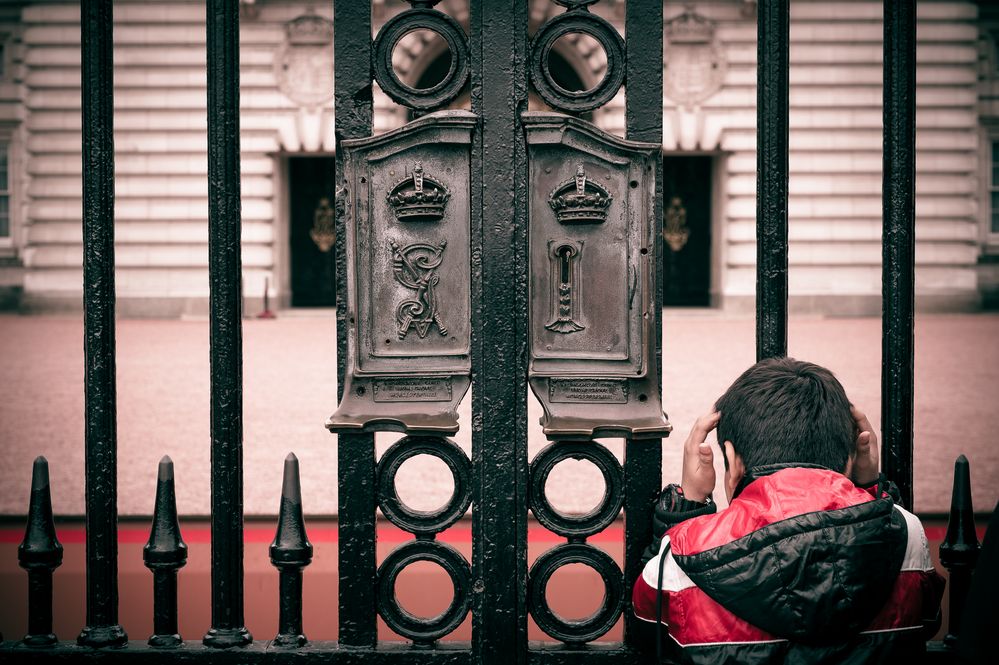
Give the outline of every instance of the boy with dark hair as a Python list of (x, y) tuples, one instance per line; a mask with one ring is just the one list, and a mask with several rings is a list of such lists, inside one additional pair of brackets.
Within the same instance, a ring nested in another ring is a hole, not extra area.
[[(696, 663), (847, 663), (906, 662), (925, 648), (925, 626), (937, 617), (944, 581), (934, 570), (920, 520), (893, 501), (894, 488), (879, 475), (877, 438), (866, 416), (852, 407), (841, 384), (826, 368), (788, 358), (762, 360), (741, 375), (717, 402), (714, 413), (698, 419), (685, 444), (682, 484), (666, 486), (656, 506), (653, 543), (647, 552), (647, 563), (633, 590), (633, 608), (639, 618), (667, 626), (673, 657)], [(724, 488), (731, 505), (717, 514), (710, 495), (716, 485), (712, 447), (704, 440), (716, 427), (725, 465)]]

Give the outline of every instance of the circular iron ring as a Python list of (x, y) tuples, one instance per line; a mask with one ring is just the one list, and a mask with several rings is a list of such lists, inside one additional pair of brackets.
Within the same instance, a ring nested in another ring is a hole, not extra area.
[[(469, 45), (460, 24), (448, 15), (433, 9), (420, 8), (404, 11), (386, 22), (379, 32), (373, 44), (373, 71), (375, 79), (383, 91), (395, 102), (414, 109), (427, 110), (442, 106), (456, 97), (462, 90), (469, 76)], [(392, 63), (392, 55), (396, 46), (403, 36), (418, 29), (425, 29), (435, 32), (444, 39), (451, 53), (451, 65), (443, 79), (435, 85), (424, 89), (415, 88), (408, 85), (399, 78)]]
[[(551, 444), (537, 454), (531, 464), (529, 504), (536, 519), (549, 530), (568, 538), (585, 538), (601, 531), (611, 524), (620, 513), (624, 500), (622, 467), (612, 453), (602, 445), (588, 441), (559, 441)], [(566, 459), (588, 460), (600, 470), (604, 480), (604, 494), (600, 504), (590, 512), (581, 516), (570, 516), (557, 511), (551, 504), (546, 495), (546, 482), (553, 468)]]
[[(457, 550), (446, 544), (430, 540), (414, 540), (393, 550), (379, 567), (377, 574), (378, 611), (390, 629), (402, 636), (420, 643), (432, 642), (450, 633), (462, 623), (469, 612), (471, 601), (471, 572), (469, 564)], [(447, 609), (439, 615), (430, 619), (418, 617), (410, 613), (400, 605), (395, 593), (396, 579), (405, 567), (417, 561), (428, 561), (438, 564), (450, 577), (454, 591), (453, 599)]]
[[(545, 23), (538, 31), (532, 41), (530, 55), (530, 75), (535, 88), (544, 101), (555, 109), (571, 112), (584, 112), (593, 110), (609, 102), (617, 93), (624, 81), (625, 44), (622, 38), (612, 25), (604, 19), (585, 10), (571, 10), (556, 16)], [(558, 38), (570, 33), (584, 33), (596, 39), (603, 48), (607, 58), (607, 68), (603, 78), (594, 88), (582, 91), (569, 91), (560, 86), (554, 79), (549, 69), (549, 55)]]
[[(565, 543), (548, 550), (536, 560), (529, 573), (528, 594), (530, 611), (537, 625), (552, 638), (569, 643), (583, 643), (592, 641), (603, 635), (613, 627), (621, 614), (624, 597), (623, 576), (621, 570), (609, 555), (593, 546), (582, 543)], [(601, 605), (593, 615), (581, 620), (565, 620), (552, 611), (547, 601), (546, 590), (551, 577), (558, 568), (572, 563), (581, 563), (595, 570), (603, 580), (605, 591)]]
[[(416, 535), (433, 535), (447, 528), (463, 516), (471, 504), (471, 464), (464, 452), (453, 442), (443, 437), (425, 436), (407, 436), (392, 445), (380, 458), (377, 469), (377, 492), (379, 507), (386, 518), (395, 525)], [(410, 508), (399, 497), (395, 482), (396, 474), (403, 463), (412, 457), (425, 454), (435, 457), (443, 461), (451, 471), (454, 482), (454, 491), (446, 504), (436, 511), (421, 511)]]

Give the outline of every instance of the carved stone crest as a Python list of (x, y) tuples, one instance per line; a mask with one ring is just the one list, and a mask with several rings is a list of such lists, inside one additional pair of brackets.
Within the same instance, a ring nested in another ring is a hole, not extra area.
[(300, 106), (312, 108), (319, 106), (332, 99), (334, 93), (332, 75), (334, 59), (333, 46), (333, 22), (314, 14), (305, 14), (285, 23), (285, 40), (274, 54), (274, 71), (277, 84), (282, 93)]
[(725, 55), (715, 35), (715, 23), (695, 11), (691, 4), (687, 4), (682, 14), (666, 22), (665, 27), (664, 64), (664, 89), (666, 96), (683, 108), (693, 108), (713, 95), (722, 87), (727, 66)]

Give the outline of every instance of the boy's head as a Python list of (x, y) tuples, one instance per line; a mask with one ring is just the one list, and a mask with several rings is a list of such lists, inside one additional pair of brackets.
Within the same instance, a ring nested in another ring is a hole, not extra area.
[(849, 401), (842, 386), (829, 370), (814, 364), (789, 358), (774, 358), (760, 361), (745, 371), (717, 401), (716, 409), (721, 415), (717, 430), (718, 440), (723, 448), (726, 470), (726, 489), (735, 488), (746, 469), (761, 465), (781, 463), (803, 463), (818, 464), (837, 471), (846, 472), (855, 450), (857, 432)]

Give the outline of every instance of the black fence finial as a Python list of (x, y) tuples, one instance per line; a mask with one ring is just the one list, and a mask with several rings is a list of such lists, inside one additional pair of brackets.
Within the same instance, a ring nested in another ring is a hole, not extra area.
[(971, 576), (978, 558), (980, 547), (976, 531), (972, 501), (969, 462), (963, 454), (957, 458), (955, 464), (951, 508), (946, 536), (940, 547), (941, 564), (949, 571), (949, 596), (950, 618), (945, 642), (954, 644), (960, 632), (963, 610), (970, 586)]
[(153, 574), (154, 592), (154, 630), (148, 642), (152, 647), (175, 647), (183, 643), (178, 628), (178, 608), (177, 571), (187, 563), (187, 547), (181, 536), (176, 506), (173, 463), (169, 456), (164, 456), (159, 463), (156, 496), (151, 532), (149, 539), (143, 550), (143, 561)]
[(275, 645), (295, 647), (304, 645), (307, 641), (302, 629), (302, 569), (312, 561), (313, 548), (307, 537), (303, 516), (298, 459), (292, 452), (285, 458), (281, 501), (277, 530), (274, 540), (270, 546), (271, 563), (278, 568), (280, 576), (279, 621), (279, 631), (274, 640)]
[(58, 640), (52, 629), (52, 577), (54, 569), (62, 565), (63, 549), (56, 536), (52, 509), (47, 459), (39, 455), (34, 462), (26, 529), (24, 539), (18, 549), (18, 558), (20, 566), (28, 571), (28, 630), (23, 640), (24, 644), (31, 646), (45, 646), (55, 644)]

